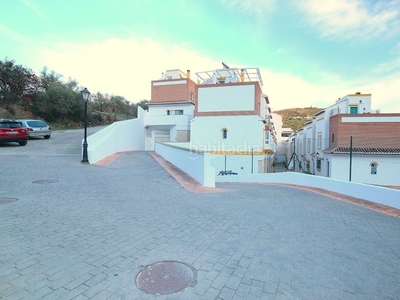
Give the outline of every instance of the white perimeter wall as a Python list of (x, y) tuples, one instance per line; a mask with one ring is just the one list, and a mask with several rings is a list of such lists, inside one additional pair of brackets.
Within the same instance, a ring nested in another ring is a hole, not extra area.
[(138, 118), (130, 120), (116, 122), (97, 132), (87, 138), (88, 144), (88, 159), (91, 164), (95, 164), (106, 157), (119, 152), (137, 150), (145, 150), (144, 135), (145, 133), (142, 115), (144, 110), (138, 106)]
[(181, 148), (165, 143), (156, 143), (155, 152), (174, 165), (182, 170), (192, 177), (202, 185), (208, 187), (215, 187), (215, 168), (211, 166), (210, 158), (211, 154), (207, 153), (195, 152), (188, 149)]
[(265, 155), (212, 155), (212, 165), (215, 169), (215, 175), (218, 175), (220, 171), (225, 171), (225, 164), (227, 171), (231, 171), (240, 174), (238, 175), (251, 174), (258, 174), (259, 172), (258, 168), (259, 164), (259, 161), (264, 161)]
[(286, 172), (282, 173), (267, 174), (245, 175), (237, 175), (217, 176), (217, 182), (247, 182), (270, 183), (276, 183), (291, 184), (319, 188), (330, 191), (378, 203), (399, 209), (400, 209), (400, 190), (393, 189), (339, 180), (330, 178), (315, 176), (293, 172)]
[[(392, 157), (375, 155), (377, 156), (363, 155), (360, 157), (356, 157), (359, 155), (353, 155), (352, 162), (352, 173), (351, 178), (353, 182), (359, 182), (369, 184), (387, 185), (400, 186), (400, 177), (397, 172), (395, 174), (394, 170), (399, 170), (400, 166), (400, 160), (398, 155)], [(349, 180), (349, 168), (350, 160), (349, 155), (343, 156), (331, 155), (331, 177), (336, 179), (345, 180)], [(377, 170), (377, 174), (371, 174), (371, 162), (378, 162)]]
[[(188, 149), (182, 149), (170, 146), (171, 145), (156, 143), (156, 152), (170, 162), (187, 173), (204, 186), (215, 187), (215, 182), (237, 182), (262, 183), (291, 184), (318, 188), (378, 203), (400, 209), (400, 190), (393, 189), (370, 185), (339, 180), (335, 179), (292, 172), (288, 172), (268, 174), (236, 175), (215, 176), (215, 168), (212, 166), (209, 154), (195, 152)], [(189, 146), (185, 143), (184, 147)]]

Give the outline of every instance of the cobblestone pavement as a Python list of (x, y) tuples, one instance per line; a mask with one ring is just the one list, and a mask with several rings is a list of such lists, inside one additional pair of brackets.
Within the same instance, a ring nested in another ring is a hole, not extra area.
[[(0, 148), (0, 294), (0, 299), (400, 299), (400, 219), (309, 191), (289, 187), (255, 184), (218, 184), (219, 193), (196, 193), (185, 190), (148, 152), (126, 152), (107, 167), (81, 164), (78, 155), (46, 156), (12, 155), (2, 156)], [(135, 283), (137, 274), (147, 265), (166, 260), (182, 262), (191, 266), (196, 272), (196, 281), (182, 291), (168, 295), (151, 295), (139, 290)]]

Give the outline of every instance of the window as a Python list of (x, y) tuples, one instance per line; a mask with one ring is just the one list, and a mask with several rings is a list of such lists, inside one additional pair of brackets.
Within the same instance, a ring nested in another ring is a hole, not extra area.
[(318, 132), (318, 136), (317, 145), (318, 150), (321, 150), (322, 148), (322, 132)]
[(307, 160), (306, 167), (308, 172), (310, 172), (310, 160)]
[(190, 101), (193, 101), (194, 95), (191, 91), (190, 96)]
[(334, 134), (332, 133), (331, 139), (331, 143), (334, 143)]
[(222, 133), (222, 137), (223, 139), (227, 139), (227, 134), (228, 130), (225, 128), (223, 128), (221, 129)]
[(269, 144), (270, 140), (270, 132), (271, 131), (267, 130), (265, 132), (265, 144)]
[(183, 115), (183, 110), (175, 110), (175, 115)]
[(370, 163), (371, 169), (371, 173), (372, 175), (376, 175), (377, 173), (377, 169), (378, 163), (376, 162), (372, 162)]
[(311, 138), (308, 138), (307, 141), (307, 153), (310, 153), (311, 143)]
[(321, 171), (321, 159), (317, 159), (317, 163), (316, 167), (318, 171)]
[(171, 111), (169, 110), (167, 110), (167, 115), (170, 115), (171, 113)]
[(350, 114), (357, 114), (358, 112), (358, 107), (357, 106), (353, 106), (351, 107), (350, 108)]

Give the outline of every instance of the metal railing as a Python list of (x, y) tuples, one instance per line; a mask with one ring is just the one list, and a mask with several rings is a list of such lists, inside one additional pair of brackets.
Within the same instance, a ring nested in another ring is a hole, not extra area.
[[(285, 154), (287, 158), (286, 163), (288, 170), (354, 182), (385, 186), (400, 187), (400, 139), (390, 138), (381, 138), (373, 136), (364, 135), (360, 136), (351, 136), (334, 142), (326, 140), (320, 141), (314, 140), (310, 140), (303, 142), (296, 141), (293, 147), (293, 152)], [(322, 145), (329, 145), (328, 147), (320, 146)]]

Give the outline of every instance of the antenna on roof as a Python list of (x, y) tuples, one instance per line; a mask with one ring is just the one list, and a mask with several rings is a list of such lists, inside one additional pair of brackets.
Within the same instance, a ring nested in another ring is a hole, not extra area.
[(229, 66), (228, 66), (223, 62), (222, 61), (222, 65), (224, 69), (230, 69)]

